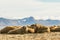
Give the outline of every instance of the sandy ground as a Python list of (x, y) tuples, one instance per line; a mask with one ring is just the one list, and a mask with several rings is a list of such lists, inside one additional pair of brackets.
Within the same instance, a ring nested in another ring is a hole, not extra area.
[(42, 33), (32, 34), (22, 34), (24, 35), (18, 34), (14, 34), (16, 35), (12, 34), (0, 34), (0, 40), (60, 40), (60, 32), (56, 32), (54, 33), (44, 33), (40, 34)]

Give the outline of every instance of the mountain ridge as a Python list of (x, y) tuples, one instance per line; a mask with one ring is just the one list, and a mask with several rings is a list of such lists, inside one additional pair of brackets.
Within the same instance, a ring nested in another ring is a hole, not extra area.
[(36, 20), (34, 17), (30, 16), (30, 17), (19, 19), (12, 19), (2, 18), (1, 16), (0, 21), (0, 27), (7, 26), (22, 26), (35, 24), (41, 24), (46, 26), (59, 25), (60, 25), (60, 20), (50, 20), (52, 19), (43, 20), (39, 19), (41, 20)]

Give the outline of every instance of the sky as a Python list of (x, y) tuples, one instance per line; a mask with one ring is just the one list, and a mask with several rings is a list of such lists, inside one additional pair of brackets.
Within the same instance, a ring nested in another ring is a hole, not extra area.
[(60, 20), (60, 0), (0, 0), (0, 17), (2, 17), (12, 19), (19, 19), (32, 16), (36, 19), (56, 19)]

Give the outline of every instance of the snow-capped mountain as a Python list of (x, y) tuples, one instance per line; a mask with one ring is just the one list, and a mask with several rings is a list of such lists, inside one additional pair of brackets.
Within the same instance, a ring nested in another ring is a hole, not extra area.
[(28, 25), (35, 24), (35, 19), (32, 17), (26, 17), (28, 18), (18, 19), (12, 19), (0, 18), (0, 27), (7, 26), (21, 26)]
[(56, 25), (60, 25), (60, 20), (54, 20), (49, 19), (45, 20), (36, 20), (36, 23), (45, 25), (46, 26), (51, 26)]
[(49, 19), (45, 20), (37, 20), (33, 18), (35, 17), (26, 17), (28, 18), (18, 19), (12, 19), (0, 18), (0, 27), (7, 26), (18, 26), (22, 25), (22, 26), (26, 25), (37, 24), (35, 23), (39, 24), (42, 24), (47, 26), (48, 24), (48, 26), (55, 25), (60, 25), (60, 20), (53, 20)]

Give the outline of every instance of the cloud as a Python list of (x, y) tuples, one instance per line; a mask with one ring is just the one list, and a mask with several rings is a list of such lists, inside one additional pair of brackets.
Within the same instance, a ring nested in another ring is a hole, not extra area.
[(48, 2), (60, 2), (60, 0), (39, 0), (37, 1)]
[[(59, 20), (60, 16), (59, 18), (60, 14), (60, 3), (47, 3), (43, 2), (39, 1), (41, 2), (34, 0), (0, 0), (0, 17), (13, 18), (20, 18), (32, 16), (36, 18), (37, 19), (41, 19), (39, 18), (44, 19), (49, 18), (52, 16), (53, 20), (55, 16), (56, 18), (57, 16), (56, 20), (58, 18)], [(46, 18), (44, 18), (44, 17), (45, 17)]]

